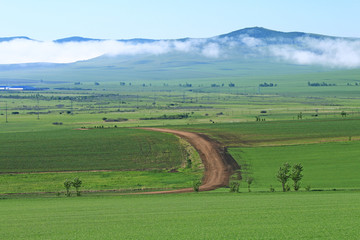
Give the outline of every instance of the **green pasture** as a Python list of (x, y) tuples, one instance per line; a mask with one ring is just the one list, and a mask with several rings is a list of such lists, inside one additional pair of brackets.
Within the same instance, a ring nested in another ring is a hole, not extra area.
[[(228, 67), (233, 71), (225, 71), (221, 63), (216, 63), (222, 66), (218, 69), (210, 68), (211, 64), (196, 66), (202, 71), (219, 72), (227, 74), (206, 74), (202, 76), (192, 75), (187, 76), (170, 74), (165, 71), (161, 74), (164, 78), (152, 78), (148, 70), (144, 73), (138, 72), (138, 78), (122, 78), (114, 73), (120, 70), (109, 69), (105, 66), (91, 69), (77, 68), (58, 68), (48, 74), (48, 80), (38, 76), (42, 71), (34, 70), (25, 77), (27, 70), (17, 72), (19, 78), (25, 79), (23, 84), (51, 88), (43, 91), (0, 91), (0, 132), (26, 131), (32, 127), (36, 129), (60, 127), (51, 125), (56, 122), (64, 123), (64, 127), (91, 127), (95, 125), (135, 127), (133, 126), (154, 126), (187, 125), (255, 121), (255, 117), (259, 116), (267, 121), (286, 120), (296, 120), (298, 115), (301, 111), (304, 120), (318, 119), (341, 118), (340, 114), (343, 110), (350, 117), (360, 117), (359, 98), (360, 86), (359, 69), (349, 70), (325, 69), (308, 66), (291, 66), (278, 63), (253, 63), (260, 64), (261, 68), (251, 74), (239, 74), (248, 68), (253, 69), (252, 65), (247, 63), (246, 68), (237, 69), (235, 63)], [(139, 118), (156, 118), (165, 115), (173, 115), (190, 113), (189, 118), (172, 120), (167, 119), (155, 120), (143, 120)], [(104, 122), (103, 118), (125, 118), (129, 121), (115, 123)], [(336, 86), (329, 86), (309, 87), (307, 82), (318, 83), (336, 84)], [(264, 82), (277, 84), (277, 87), (258, 87)], [(8, 73), (15, 73), (11, 72), (1, 72), (0, 80), (6, 78)], [(6, 109), (9, 123), (5, 124)], [(236, 85), (230, 88), (230, 82)], [(185, 86), (191, 84), (190, 88)]]
[(201, 179), (203, 171), (186, 169), (179, 172), (170, 172), (166, 170), (138, 171), (118, 171), (96, 172), (64, 172), (42, 173), (8, 174), (0, 174), (0, 194), (42, 193), (46, 193), (59, 194), (63, 195), (65, 190), (63, 183), (65, 179), (72, 180), (76, 177), (80, 178), (83, 184), (80, 190), (85, 192), (92, 191), (113, 191), (121, 192), (166, 190), (171, 189), (185, 188), (192, 187), (193, 180)]
[(218, 191), (209, 193), (199, 193), (160, 195), (101, 196), (62, 198), (22, 198), (8, 200), (4, 199), (0, 200), (0, 210), (2, 217), (0, 221), (1, 228), (0, 235), (2, 239), (135, 239), (357, 239), (359, 233), (360, 195), (358, 191), (331, 192), (271, 193), (246, 193), (234, 194)]
[[(277, 181), (275, 176), (279, 168), (283, 163), (287, 162), (291, 164), (301, 163), (304, 168), (303, 174), (304, 176), (301, 185), (303, 191), (306, 186), (310, 185), (312, 189), (360, 189), (360, 178), (358, 172), (360, 168), (360, 141), (350, 141), (348, 142), (337, 142), (286, 146), (264, 147), (252, 147), (232, 148), (228, 149), (230, 153), (242, 167), (243, 177), (251, 176), (255, 179), (251, 187), (258, 190), (269, 190), (270, 186), (274, 187), (277, 191), (281, 191), (281, 183)], [(289, 186), (293, 182), (289, 180)], [(242, 186), (246, 187), (245, 181)]]
[[(23, 68), (0, 71), (0, 84), (25, 85), (50, 89), (39, 91), (0, 91), (0, 102), (0, 239), (279, 239), (357, 239), (360, 209), (359, 196), (360, 181), (358, 176), (360, 148), (360, 70), (327, 69), (319, 66), (303, 66), (269, 61), (265, 59), (215, 59), (204, 62), (195, 55), (184, 59), (176, 55), (161, 55), (155, 60), (149, 56), (110, 59), (100, 58), (91, 61), (53, 67)], [(208, 192), (167, 195), (119, 195), (125, 192), (184, 188), (191, 186), (193, 180), (201, 178), (202, 172), (199, 157), (190, 147), (173, 135), (136, 129), (145, 126), (181, 129), (206, 134), (228, 148), (230, 153), (242, 166), (243, 177), (253, 176), (252, 193), (247, 193), (245, 181), (241, 182), (241, 194), (230, 193), (228, 188)], [(283, 162), (304, 164), (304, 175), (301, 191), (282, 193), (274, 175)], [(64, 198), (63, 182), (77, 177), (83, 181), (83, 196)], [(192, 169), (184, 168), (187, 158), (194, 160)], [(174, 120), (170, 117), (188, 113), (186, 118)], [(274, 83), (277, 87), (258, 87), (264, 83)], [(312, 87), (307, 83), (320, 83), (324, 86)], [(308, 184), (315, 191), (303, 191)], [(269, 192), (270, 184), (277, 190), (273, 193)]]
[(360, 119), (358, 118), (345, 117), (341, 118), (318, 119), (310, 120), (273, 121), (261, 122), (225, 123), (213, 124), (201, 124), (194, 126), (180, 126), (175, 128), (207, 134), (226, 146), (258, 146), (279, 145), (300, 144), (316, 142), (343, 141), (348, 141), (350, 136), (354, 140), (360, 140)]
[[(186, 142), (171, 134), (135, 129), (111, 127), (113, 128), (99, 128), (86, 130), (68, 129), (67, 128), (52, 130), (16, 132), (3, 133), (5, 137), (0, 139), (0, 161), (1, 165), (0, 184), (0, 194), (46, 192), (64, 192), (63, 180), (78, 177), (83, 181), (82, 191), (102, 191), (113, 190), (122, 191), (171, 189), (191, 187), (194, 179), (201, 179), (202, 173), (200, 159), (196, 151)], [(186, 159), (192, 159), (192, 168), (186, 168)]]
[(78, 130), (71, 130), (67, 129), (61, 130), (6, 133), (6, 137), (0, 138), (0, 172), (24, 172), (57, 171), (96, 170), (136, 170), (174, 168), (179, 167), (185, 159), (184, 150), (179, 143), (179, 139), (173, 135), (137, 129), (111, 128), (106, 128), (102, 129)]

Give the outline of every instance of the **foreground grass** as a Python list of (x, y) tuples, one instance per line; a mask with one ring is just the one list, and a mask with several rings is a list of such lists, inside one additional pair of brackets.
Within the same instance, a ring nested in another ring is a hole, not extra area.
[(360, 189), (360, 178), (358, 172), (360, 165), (358, 158), (360, 154), (360, 141), (347, 142), (340, 142), (286, 146), (266, 147), (230, 148), (229, 151), (233, 157), (237, 160), (239, 164), (243, 166), (243, 171), (245, 175), (250, 175), (255, 179), (251, 188), (269, 189), (270, 185), (276, 188), (280, 189), (281, 184), (276, 179), (275, 175), (280, 167), (284, 162), (288, 162), (292, 164), (301, 163), (304, 167), (302, 187), (309, 185), (313, 188), (322, 189)]
[(41, 198), (0, 200), (0, 209), (2, 216), (0, 220), (2, 239), (154, 239), (356, 239), (359, 235), (360, 192), (321, 192), (232, 194), (223, 192), (210, 192), (212, 193), (141, 196), (110, 196), (67, 198)]

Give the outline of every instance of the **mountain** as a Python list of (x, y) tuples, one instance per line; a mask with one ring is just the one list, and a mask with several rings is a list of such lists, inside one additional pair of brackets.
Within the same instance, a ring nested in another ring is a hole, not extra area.
[[(212, 39), (237, 38), (246, 36), (263, 40), (272, 39), (274, 43), (276, 39), (293, 39), (307, 37), (317, 39), (338, 39), (336, 38), (345, 39), (349, 39), (351, 38), (337, 37), (317, 34), (301, 32), (284, 32), (272, 30), (260, 27), (252, 27), (238, 30), (228, 33), (208, 38), (208, 39)], [(116, 41), (124, 42), (145, 43), (149, 43), (161, 41), (178, 41), (182, 42), (194, 39), (192, 38), (170, 39), (155, 39), (137, 38), (132, 39), (117, 39)], [(99, 41), (105, 41), (110, 39), (91, 38), (87, 38), (79, 36), (73, 36), (69, 37), (55, 40), (53, 41), (57, 43), (76, 42)], [(9, 41), (17, 39), (34, 40), (30, 38), (25, 36), (17, 36), (15, 37), (8, 37), (0, 38), (0, 42)]]
[(253, 38), (264, 39), (278, 38), (291, 39), (303, 37), (320, 38), (333, 38), (335, 37), (329, 36), (300, 32), (286, 32), (276, 31), (260, 27), (254, 27), (250, 28), (246, 28), (221, 35), (217, 36), (220, 38), (231, 37), (231, 38), (243, 36), (248, 36)]
[[(73, 37), (64, 38), (55, 40), (53, 42), (59, 43), (78, 42), (99, 41), (105, 41), (109, 39), (102, 39), (86, 38), (77, 36), (73, 36)], [(124, 39), (114, 40), (119, 42), (134, 43), (138, 44), (145, 43), (152, 43), (160, 40), (149, 39), (139, 38), (136, 38), (132, 39)]]
[[(261, 66), (267, 71), (273, 70), (268, 66), (281, 65), (282, 69), (288, 68), (285, 72), (294, 71), (303, 67), (312, 70), (318, 67), (355, 68), (360, 67), (360, 39), (328, 36), (318, 34), (299, 32), (286, 32), (276, 31), (260, 27), (243, 28), (229, 33), (207, 38), (155, 39), (138, 38), (114, 40), (110, 43), (105, 43), (106, 39), (96, 38), (87, 38), (76, 36), (54, 40), (53, 43), (90, 43), (80, 46), (69, 44), (58, 46), (39, 41), (34, 44), (27, 44), (35, 49), (23, 53), (17, 49), (22, 50), (23, 44), (18, 42), (11, 48), (16, 50), (14, 56), (10, 54), (10, 59), (21, 59), (17, 62), (6, 63), (8, 58), (0, 53), (0, 72), (7, 71), (13, 73), (16, 68), (25, 71), (29, 69), (43, 73), (40, 71), (66, 69), (70, 72), (74, 70), (91, 72), (92, 70), (101, 68), (102, 70), (133, 77), (145, 78), (148, 76), (152, 78), (166, 78), (173, 75), (180, 76), (226, 76), (238, 75), (245, 72), (249, 75)], [(9, 37), (0, 38), (0, 42), (9, 41), (16, 39), (33, 40), (27, 37)], [(37, 59), (30, 63), (28, 59)], [(209, 70), (214, 69), (213, 73)]]
[(103, 41), (103, 39), (99, 39), (87, 38), (76, 36), (71, 37), (65, 38), (54, 40), (54, 42), (58, 43), (75, 42), (79, 42), (96, 41)]
[(3, 42), (15, 40), (19, 39), (24, 40), (33, 40), (25, 36), (17, 36), (15, 37), (6, 37), (0, 38), (0, 42)]

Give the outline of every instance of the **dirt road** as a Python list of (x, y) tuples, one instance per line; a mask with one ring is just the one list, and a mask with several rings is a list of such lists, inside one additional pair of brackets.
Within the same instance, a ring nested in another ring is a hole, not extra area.
[[(140, 129), (155, 131), (170, 133), (174, 134), (184, 139), (190, 143), (198, 152), (201, 158), (205, 168), (204, 178), (200, 187), (200, 191), (207, 191), (215, 189), (229, 184), (229, 178), (236, 170), (241, 168), (239, 166), (236, 162), (219, 143), (210, 139), (207, 136), (196, 133), (167, 129), (155, 128), (142, 128)], [(172, 193), (191, 192), (194, 190), (191, 188), (187, 188), (185, 189), (181, 189), (169, 191), (152, 192), (144, 193), (145, 194), (168, 193)]]

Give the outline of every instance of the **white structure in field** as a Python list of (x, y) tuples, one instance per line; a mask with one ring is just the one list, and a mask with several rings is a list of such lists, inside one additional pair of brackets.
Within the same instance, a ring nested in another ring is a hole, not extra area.
[(0, 90), (13, 90), (20, 91), (24, 90), (24, 87), (19, 87), (21, 86), (17, 87), (18, 86), (14, 87), (4, 86), (0, 86)]

